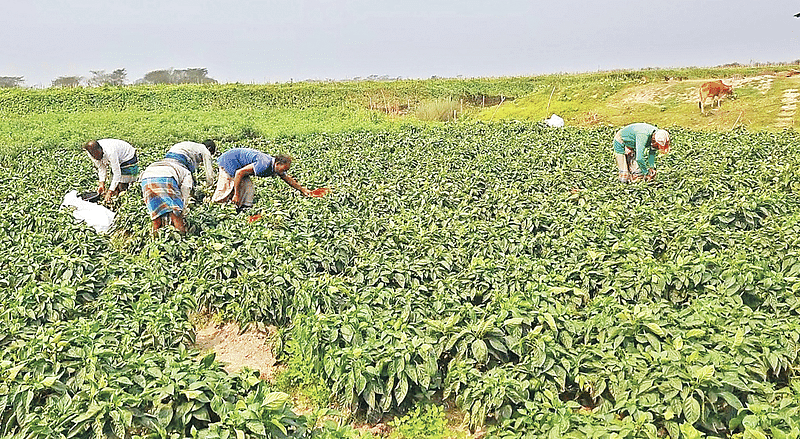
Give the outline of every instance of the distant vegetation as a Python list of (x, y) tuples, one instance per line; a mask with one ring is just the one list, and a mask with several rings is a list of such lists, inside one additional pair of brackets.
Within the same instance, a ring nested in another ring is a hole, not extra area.
[[(182, 84), (189, 83), (200, 84), (219, 83), (215, 79), (208, 77), (208, 68), (164, 69), (151, 70), (141, 78), (128, 82), (126, 68), (119, 68), (107, 74), (104, 70), (91, 70), (92, 76), (88, 78), (80, 75), (62, 75), (51, 81), (51, 87), (70, 87), (82, 85), (89, 86), (158, 84)], [(800, 65), (800, 59), (789, 62), (740, 64), (735, 62), (712, 67), (694, 67), (673, 69), (653, 68), (622, 70), (632, 72), (640, 71), (677, 72), (688, 74), (687, 78), (691, 78), (691, 72), (717, 71), (721, 69), (755, 71), (771, 68), (781, 69), (790, 66)], [(341, 82), (391, 82), (405, 80), (398, 76), (372, 74), (364, 77), (355, 77), (341, 80), (329, 79), (309, 79), (288, 82), (322, 83)], [(7, 87), (25, 87), (24, 76), (0, 76), (0, 88)], [(466, 78), (460, 75), (456, 78), (447, 78), (434, 75), (427, 79), (433, 80), (464, 79), (470, 80), (475, 78)], [(569, 76), (578, 76), (582, 73), (564, 73)], [(610, 72), (596, 72), (601, 74)], [(555, 74), (559, 76), (564, 74)]]
[(24, 77), (20, 76), (0, 76), (0, 88), (9, 88), (20, 87), (24, 81)]
[[(555, 112), (571, 126), (618, 126), (632, 122), (646, 120), (657, 125), (716, 130), (743, 126), (753, 129), (779, 129), (797, 126), (791, 115), (781, 114), (781, 108), (787, 106), (784, 95), (799, 87), (797, 77), (783, 77), (775, 74), (796, 69), (797, 65), (766, 66), (735, 66), (712, 68), (655, 69), (574, 74), (558, 74), (527, 77), (403, 80), (368, 80), (301, 82), (269, 84), (219, 84), (207, 75), (206, 69), (162, 70), (150, 72), (135, 85), (115, 86), (126, 81), (124, 68), (108, 73), (96, 70), (86, 82), (80, 77), (59, 77), (48, 90), (14, 87), (0, 90), (0, 113), (15, 115), (92, 111), (208, 111), (227, 110), (249, 112), (282, 109), (337, 108), (346, 112), (368, 110), (373, 118), (407, 122), (462, 119), (491, 121), (508, 120), (544, 120)], [(696, 89), (707, 79), (735, 80), (737, 100), (725, 100), (721, 108), (702, 116), (697, 108)], [(84, 83), (103, 87), (77, 87)], [(17, 83), (23, 78), (10, 78)], [(765, 77), (759, 82), (752, 78)]]
[(190, 68), (188, 69), (175, 69), (157, 70), (149, 72), (141, 79), (136, 81), (136, 84), (214, 84), (218, 82), (212, 78), (209, 78), (207, 69), (203, 68)]

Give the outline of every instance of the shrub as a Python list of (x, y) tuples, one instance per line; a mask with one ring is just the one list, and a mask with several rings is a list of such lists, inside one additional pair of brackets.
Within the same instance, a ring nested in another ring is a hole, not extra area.
[(414, 114), (418, 119), (426, 121), (452, 121), (456, 119), (461, 112), (461, 107), (459, 102), (449, 98), (445, 99), (440, 99), (422, 102), (414, 109)]
[(447, 426), (444, 410), (442, 407), (434, 405), (426, 405), (417, 407), (404, 416), (389, 423), (389, 425), (396, 429), (389, 435), (389, 439), (436, 439), (462, 437)]

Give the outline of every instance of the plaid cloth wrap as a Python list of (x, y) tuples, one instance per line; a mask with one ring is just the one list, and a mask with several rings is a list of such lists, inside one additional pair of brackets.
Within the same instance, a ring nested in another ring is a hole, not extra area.
[(186, 155), (172, 152), (166, 152), (165, 158), (173, 159), (179, 162), (188, 170), (193, 173), (195, 172), (195, 168), (192, 163)]
[(133, 158), (124, 162), (120, 163), (120, 170), (123, 175), (131, 175), (135, 176), (139, 174), (140, 170), (138, 164), (138, 158), (136, 154), (134, 154)]
[(152, 178), (145, 178), (141, 182), (144, 201), (150, 214), (152, 220), (169, 213), (181, 214), (184, 207), (180, 189), (176, 180), (171, 177), (156, 177)]

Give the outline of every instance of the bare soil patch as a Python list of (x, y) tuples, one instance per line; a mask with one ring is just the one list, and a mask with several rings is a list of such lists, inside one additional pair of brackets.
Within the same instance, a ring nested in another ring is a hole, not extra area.
[(260, 372), (260, 378), (273, 382), (277, 368), (276, 360), (268, 340), (275, 332), (275, 328), (268, 328), (267, 332), (249, 329), (241, 334), (238, 323), (227, 323), (219, 325), (209, 321), (205, 326), (198, 330), (196, 336), (196, 346), (202, 350), (213, 350), (216, 354), (216, 359), (223, 364), (226, 371), (232, 373), (246, 367)]
[(648, 85), (636, 86), (627, 95), (622, 98), (621, 102), (628, 104), (653, 104), (661, 101), (666, 95), (670, 94), (670, 89), (673, 84), (646, 84)]

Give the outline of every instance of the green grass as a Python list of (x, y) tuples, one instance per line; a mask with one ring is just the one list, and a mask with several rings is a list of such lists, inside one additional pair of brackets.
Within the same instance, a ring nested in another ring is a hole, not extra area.
[(466, 438), (466, 432), (462, 431), (457, 431), (448, 426), (444, 410), (442, 407), (435, 405), (421, 405), (408, 412), (405, 416), (399, 417), (389, 423), (394, 429), (388, 437), (391, 439), (427, 439)]
[(109, 111), (97, 111), (78, 113), (46, 113), (4, 118), (0, 120), (0, 153), (7, 153), (25, 147), (41, 147), (47, 149), (79, 147), (90, 138), (121, 138), (138, 147), (165, 146), (187, 139), (199, 141), (210, 138), (223, 142), (238, 142), (255, 137), (273, 138), (305, 135), (322, 132), (332, 133), (367, 130), (392, 126), (385, 115), (376, 114), (365, 109), (307, 108), (276, 108), (267, 110), (221, 110), (213, 111), (191, 110), (180, 111), (174, 110), (158, 112), (131, 110), (119, 112)]
[(458, 101), (448, 98), (446, 99), (438, 99), (430, 101), (421, 102), (414, 110), (414, 116), (420, 120), (425, 121), (436, 121), (443, 122), (452, 121), (457, 118), (461, 108), (464, 108)]
[(303, 399), (307, 404), (314, 409), (325, 407), (330, 403), (331, 397), (331, 392), (329, 388), (318, 374), (314, 374), (309, 368), (307, 364), (301, 362), (299, 357), (291, 357), (288, 362), (287, 367), (277, 374), (275, 382), (276, 388), (287, 393), (295, 395), (295, 397)]
[[(643, 74), (637, 78), (633, 71), (628, 77), (592, 74), (554, 77), (548, 86), (516, 99), (507, 101), (497, 107), (481, 109), (472, 113), (472, 118), (487, 121), (510, 120), (543, 120), (554, 113), (564, 118), (569, 126), (621, 126), (634, 122), (645, 121), (661, 126), (678, 126), (697, 130), (726, 131), (737, 125), (753, 130), (778, 130), (778, 116), (784, 91), (791, 88), (800, 88), (800, 79), (773, 77), (769, 89), (765, 91), (759, 90), (755, 81), (735, 87), (737, 99), (724, 99), (721, 107), (712, 109), (710, 98), (706, 104), (706, 114), (701, 114), (698, 104), (698, 87), (708, 79), (722, 78), (728, 84), (732, 77), (739, 79), (758, 75), (761, 71), (717, 69), (688, 69), (684, 71), (655, 70), (638, 72)], [(794, 129), (799, 127), (796, 117), (791, 124)]]

